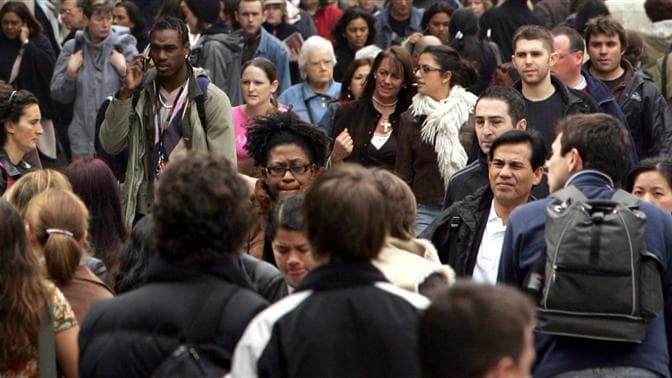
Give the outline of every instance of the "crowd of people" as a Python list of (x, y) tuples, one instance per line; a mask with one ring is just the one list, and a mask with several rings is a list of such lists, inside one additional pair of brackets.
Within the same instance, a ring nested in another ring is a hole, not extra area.
[[(640, 0), (652, 25), (628, 31), (602, 0), (128, 0), (25, 0), (0, 3), (0, 377), (139, 377), (152, 376), (309, 377), (672, 377), (672, 62), (672, 0)], [(628, 211), (644, 225), (627, 235), (626, 247), (637, 252), (627, 272), (601, 272), (609, 245), (608, 205), (620, 201), (617, 211)], [(565, 228), (557, 239), (554, 214), (578, 206), (593, 216), (587, 244), (562, 245), (580, 231)], [(569, 330), (549, 293), (557, 289), (585, 291), (587, 300), (574, 298)], [(605, 298), (622, 293), (610, 283), (627, 276), (623, 287), (632, 289), (632, 313), (617, 317)], [(574, 248), (587, 257), (580, 269), (565, 268), (558, 252)], [(594, 312), (602, 324), (587, 331), (583, 326)], [(620, 336), (602, 336), (601, 326)]]

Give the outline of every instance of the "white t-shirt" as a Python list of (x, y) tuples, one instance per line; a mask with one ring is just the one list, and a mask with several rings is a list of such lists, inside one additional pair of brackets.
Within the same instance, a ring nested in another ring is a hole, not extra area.
[(474, 269), (472, 276), (474, 281), (495, 284), (497, 280), (497, 277), (503, 242), (506, 230), (506, 226), (501, 219), (496, 213), (493, 199), (490, 209), (487, 222), (479, 248)]

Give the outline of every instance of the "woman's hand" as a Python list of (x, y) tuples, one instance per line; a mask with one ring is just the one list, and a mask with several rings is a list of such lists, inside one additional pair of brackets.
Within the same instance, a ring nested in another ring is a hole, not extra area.
[(75, 80), (77, 76), (77, 73), (83, 63), (83, 50), (79, 50), (78, 52), (72, 54), (69, 59), (66, 70), (66, 75), (69, 80)]
[(341, 161), (346, 158), (350, 156), (353, 150), (354, 144), (352, 139), (346, 128), (338, 135), (334, 141), (334, 146), (331, 154), (331, 158), (332, 162), (336, 162)]
[(20, 38), (21, 43), (23, 43), (29, 39), (30, 34), (30, 30), (28, 26), (26, 25), (22, 25), (24, 26), (21, 26), (20, 34), (19, 38)]

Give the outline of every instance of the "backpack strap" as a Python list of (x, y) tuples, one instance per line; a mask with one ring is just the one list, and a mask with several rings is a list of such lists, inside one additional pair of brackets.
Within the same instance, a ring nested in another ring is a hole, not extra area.
[(559, 200), (562, 202), (566, 202), (570, 201), (575, 202), (584, 202), (588, 200), (583, 193), (579, 189), (572, 185), (556, 192), (550, 194), (549, 197), (551, 197)]
[[(196, 105), (200, 123), (205, 130), (207, 130), (207, 120), (205, 108), (205, 104), (207, 100), (208, 96), (207, 92), (210, 81), (206, 75), (200, 75), (196, 77), (197, 83), (201, 91), (201, 94), (195, 97), (194, 100)], [(191, 139), (193, 132), (190, 125), (185, 125), (183, 122), (182, 129), (183, 139), (187, 148), (191, 150)]]
[(612, 200), (623, 204), (627, 207), (632, 209), (637, 207), (638, 209), (640, 200), (639, 198), (621, 189), (619, 189), (614, 192), (612, 196)]
[(52, 312), (52, 304), (45, 290), (45, 304), (38, 333), (38, 366), (39, 378), (52, 378), (57, 377), (57, 373), (55, 347), (55, 341)]

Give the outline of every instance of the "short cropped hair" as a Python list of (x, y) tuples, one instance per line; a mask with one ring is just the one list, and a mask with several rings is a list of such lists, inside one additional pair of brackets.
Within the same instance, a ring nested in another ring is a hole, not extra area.
[(221, 256), (232, 256), (238, 254), (251, 224), (252, 212), (247, 185), (243, 179), (238, 177), (236, 170), (231, 163), (222, 156), (192, 150), (184, 158), (171, 162), (161, 175), (156, 189), (153, 209), (156, 243), (159, 254), (168, 262), (185, 265), (205, 264), (210, 263)]
[(341, 261), (367, 261), (377, 257), (383, 245), (388, 229), (387, 221), (380, 215), (385, 214), (385, 200), (380, 194), (379, 188), (368, 169), (355, 164), (343, 163), (322, 173), (314, 182), (306, 195), (304, 203), (304, 220), (306, 224), (306, 235), (316, 260)]
[(526, 106), (525, 100), (520, 92), (512, 87), (500, 86), (489, 86), (479, 97), (476, 104), (483, 98), (500, 100), (507, 104), (508, 108), (508, 113), (514, 126), (522, 119), (525, 118)]
[(569, 41), (569, 48), (571, 52), (581, 51), (582, 53), (585, 49), (585, 42), (581, 34), (573, 28), (566, 26), (559, 26), (552, 29), (552, 33), (554, 37), (561, 36), (566, 36)]
[(549, 29), (545, 27), (537, 25), (524, 25), (517, 29), (513, 37), (513, 42), (514, 54), (517, 41), (521, 39), (528, 40), (540, 40), (549, 53), (549, 54), (554, 52), (553, 41), (553, 36)]
[(533, 326), (535, 310), (530, 300), (516, 289), (506, 286), (495, 286), (464, 281), (459, 282), (436, 296), (432, 304), (419, 318), (419, 346), (422, 374), (422, 378), (467, 378), (482, 377), (504, 357), (511, 357), (518, 362), (524, 349), (526, 328)]
[(489, 151), (489, 161), (492, 161), (495, 152), (497, 148), (503, 145), (520, 144), (524, 143), (528, 144), (531, 150), (530, 163), (533, 171), (544, 166), (547, 152), (543, 139), (538, 131), (532, 129), (524, 130), (513, 129), (515, 130), (510, 130), (501, 135), (493, 141)]
[(602, 16), (591, 19), (587, 22), (584, 33), (584, 37), (586, 44), (590, 44), (590, 40), (592, 36), (596, 36), (600, 34), (604, 34), (608, 36), (612, 36), (617, 35), (621, 44), (621, 51), (625, 51), (627, 44), (626, 32), (621, 23), (616, 20), (611, 16)]
[(381, 195), (385, 199), (386, 211), (384, 218), (388, 220), (390, 236), (403, 240), (411, 240), (415, 235), (415, 227), (414, 227), (417, 209), (416, 206), (416, 200), (413, 192), (406, 182), (388, 170), (378, 168), (372, 170), (372, 176), (376, 181), (379, 186)]
[(582, 160), (584, 169), (594, 169), (606, 173), (613, 181), (619, 181), (627, 172), (632, 146), (626, 130), (619, 120), (610, 115), (603, 113), (593, 113), (589, 114), (576, 114), (570, 115), (558, 121), (556, 128), (556, 134), (562, 133), (561, 141), (561, 154), (565, 156), (572, 148), (576, 148)]
[(94, 14), (107, 13), (112, 13), (116, 3), (112, 0), (84, 0), (82, 4), (82, 9), (83, 13), (87, 18), (91, 18)]

